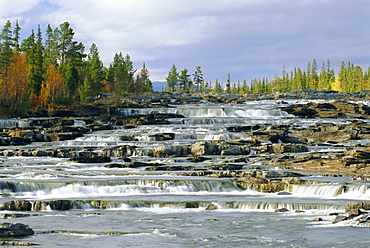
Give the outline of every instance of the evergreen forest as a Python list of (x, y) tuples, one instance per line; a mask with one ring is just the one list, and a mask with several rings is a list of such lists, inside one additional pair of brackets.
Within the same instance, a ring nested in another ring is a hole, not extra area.
[[(74, 104), (88, 104), (101, 92), (110, 93), (114, 95), (152, 93), (153, 88), (148, 69), (144, 63), (141, 69), (135, 69), (129, 55), (124, 55), (120, 52), (115, 54), (109, 66), (104, 66), (99, 54), (98, 46), (93, 43), (87, 52), (84, 44), (75, 40), (75, 32), (69, 23), (65, 22), (54, 28), (49, 24), (43, 32), (40, 25), (26, 38), (21, 40), (21, 29), (17, 20), (13, 25), (9, 19), (1, 29), (0, 38), (0, 116), (7, 117), (26, 117), (40, 110), (49, 111), (57, 108)], [(265, 78), (252, 79), (249, 83), (245, 80), (232, 83), (230, 74), (228, 74), (226, 82), (211, 82), (205, 81), (201, 66), (196, 66), (192, 74), (185, 68), (179, 71), (175, 65), (170, 68), (166, 81), (166, 86), (163, 90), (169, 92), (175, 92), (190, 91), (241, 94), (255, 94), (293, 91), (298, 89), (329, 90), (344, 92), (356, 92), (370, 89), (370, 67), (365, 70), (348, 62), (342, 62), (338, 75), (331, 67), (329, 59), (322, 64), (320, 70), (315, 59), (309, 62), (306, 69), (296, 68), (290, 72), (286, 72), (284, 66), (280, 76), (276, 75), (272, 80)]]

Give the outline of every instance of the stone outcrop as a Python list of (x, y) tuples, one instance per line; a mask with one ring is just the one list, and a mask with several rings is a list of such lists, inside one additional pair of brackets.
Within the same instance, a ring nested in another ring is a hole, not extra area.
[(30, 201), (24, 200), (20, 200), (18, 201), (10, 201), (3, 204), (1, 208), (2, 210), (19, 211), (31, 211), (32, 207), (32, 205)]
[(11, 237), (26, 236), (33, 235), (34, 233), (34, 231), (27, 225), (20, 223), (0, 223), (0, 237)]
[(370, 148), (358, 148), (347, 151), (339, 152), (330, 155), (322, 154), (310, 154), (302, 155), (294, 157), (282, 156), (278, 156), (274, 158), (270, 158), (269, 160), (264, 162), (264, 164), (278, 166), (283, 167), (288, 169), (301, 170), (314, 170), (324, 172), (330, 172), (343, 173), (343, 174), (370, 177)]
[(370, 108), (363, 104), (358, 104), (345, 101), (338, 101), (330, 103), (309, 103), (305, 105), (301, 104), (292, 105), (287, 107), (283, 107), (282, 110), (290, 114), (304, 118), (367, 118), (370, 114)]

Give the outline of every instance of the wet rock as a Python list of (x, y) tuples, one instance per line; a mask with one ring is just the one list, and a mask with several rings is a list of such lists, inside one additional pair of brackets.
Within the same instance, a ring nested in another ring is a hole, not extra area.
[(31, 211), (32, 207), (32, 203), (26, 200), (15, 200), (17, 201), (12, 201), (6, 202), (2, 205), (1, 209), (3, 210), (18, 211)]
[(224, 165), (215, 165), (211, 166), (211, 169), (214, 170), (241, 170), (244, 166), (244, 164), (228, 164)]
[(50, 141), (55, 142), (57, 141), (72, 140), (83, 136), (83, 134), (78, 132), (68, 132), (66, 133), (56, 133), (48, 134), (46, 135)]
[(370, 201), (352, 201), (354, 202), (350, 202), (346, 204), (345, 209), (345, 210), (347, 213), (351, 211), (351, 210), (362, 209), (366, 210), (370, 210)]
[(282, 191), (280, 192), (278, 192), (277, 195), (291, 195), (291, 193), (290, 192)]
[(363, 216), (357, 220), (359, 224), (360, 223), (369, 223), (370, 221), (370, 215), (367, 214)]
[(31, 155), (34, 156), (42, 157), (49, 156), (53, 156), (54, 154), (55, 153), (51, 151), (35, 150), (31, 152)]
[(11, 137), (9, 140), (9, 144), (13, 146), (27, 145), (28, 144), (32, 143), (32, 140), (29, 138), (15, 137)]
[(194, 156), (211, 155), (220, 155), (221, 152), (220, 151), (218, 146), (214, 143), (210, 141), (201, 141), (199, 142), (194, 143), (196, 144), (191, 145), (191, 152)]
[(190, 154), (190, 150), (189, 147), (185, 146), (159, 146), (161, 147), (156, 147), (151, 151), (154, 157), (181, 157), (186, 156)]
[(31, 214), (15, 213), (4, 213), (6, 214), (2, 214), (1, 217), (1, 218), (5, 219), (14, 218), (20, 218), (32, 216), (40, 216), (36, 214)]
[(113, 164), (109, 164), (103, 166), (106, 168), (128, 168), (126, 164), (122, 164), (114, 163)]
[(281, 212), (279, 213), (289, 212), (289, 210), (285, 208), (281, 208), (279, 209), (275, 209), (275, 212)]
[(126, 166), (130, 168), (135, 168), (142, 167), (151, 166), (154, 164), (143, 162), (135, 162), (137, 161), (133, 162), (126, 163)]
[(363, 212), (359, 209), (351, 209), (347, 214), (348, 219), (352, 219), (359, 216), (363, 214)]
[(194, 156), (213, 155), (248, 155), (250, 152), (250, 144), (247, 143), (249, 142), (231, 141), (199, 141), (201, 142), (197, 142), (190, 146), (191, 152)]
[(111, 162), (111, 158), (109, 157), (104, 156), (100, 156), (84, 157), (85, 156), (79, 157), (80, 156), (71, 158), (71, 162), (72, 161), (79, 163), (104, 163)]
[(175, 138), (175, 133), (162, 133), (158, 134), (150, 135), (149, 136), (150, 141), (157, 141), (174, 140)]
[(151, 171), (180, 171), (193, 169), (195, 167), (187, 166), (154, 166), (146, 168), (146, 170)]
[(208, 205), (205, 210), (216, 210), (220, 208), (215, 204), (212, 203)]
[(59, 210), (64, 211), (69, 210), (74, 207), (73, 201), (67, 200), (55, 200), (53, 201), (49, 201), (47, 202), (51, 209), (54, 210)]
[(0, 245), (7, 246), (38, 246), (39, 244), (27, 242), (10, 241), (9, 241), (0, 241)]
[(287, 153), (293, 153), (308, 152), (308, 148), (306, 146), (297, 144), (282, 144), (278, 143), (280, 144), (272, 144), (271, 147), (273, 152), (278, 154)]
[(339, 215), (337, 216), (336, 216), (332, 223), (334, 224), (338, 223), (342, 221), (348, 220), (347, 216)]
[(199, 156), (196, 156), (186, 159), (191, 162), (196, 162), (194, 163), (203, 162), (209, 160), (210, 160), (210, 158)]
[(108, 157), (122, 157), (120, 158), (131, 156), (136, 152), (135, 146), (125, 145), (121, 145), (123, 146), (117, 146), (112, 148), (106, 149), (103, 150), (103, 154), (101, 155)]
[(315, 218), (314, 217), (313, 221), (323, 221), (323, 219), (319, 217)]
[(0, 223), (0, 237), (7, 237), (22, 236), (26, 236), (33, 235), (34, 233), (34, 231), (27, 225), (20, 223)]
[(185, 208), (199, 208), (199, 202), (186, 202)]

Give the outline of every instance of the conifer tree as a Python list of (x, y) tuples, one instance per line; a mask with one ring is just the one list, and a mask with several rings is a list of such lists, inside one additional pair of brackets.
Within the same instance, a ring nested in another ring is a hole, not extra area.
[(91, 87), (91, 92), (92, 94), (96, 94), (102, 90), (104, 86), (103, 82), (104, 78), (103, 63), (100, 58), (98, 50), (98, 48), (94, 42), (90, 47), (90, 51), (87, 58), (86, 68), (87, 80), (88, 80)]
[(21, 29), (19, 25), (18, 20), (16, 20), (16, 22), (15, 27), (13, 31), (14, 39), (13, 37), (14, 41), (14, 50), (17, 52), (21, 51), (20, 50), (20, 31)]
[(27, 58), (27, 62), (29, 66), (28, 80), (30, 87), (31, 94), (35, 94), (35, 97), (39, 96), (41, 88), (41, 85), (44, 80), (45, 73), (44, 66), (44, 47), (42, 43), (42, 35), (41, 30), (39, 25), (36, 37), (33, 31), (29, 37), (22, 42), (21, 48), (26, 54)]
[(220, 83), (219, 83), (217, 79), (216, 79), (214, 91), (216, 93), (221, 93), (222, 92), (222, 88)]
[(201, 66), (196, 66), (196, 69), (193, 75), (193, 82), (195, 86), (197, 91), (201, 90), (200, 89), (200, 87), (203, 81), (203, 73), (201, 69)]
[(175, 92), (179, 81), (179, 74), (178, 74), (176, 66), (173, 64), (170, 70), (166, 79), (167, 84), (166, 85), (166, 90), (167, 90), (171, 92)]
[(190, 88), (190, 75), (188, 75), (188, 71), (185, 67), (181, 72), (178, 79), (180, 88), (180, 90), (185, 91), (189, 90)]
[(10, 20), (8, 20), (5, 24), (0, 34), (0, 74), (7, 70), (9, 66), (10, 62), (11, 57), (12, 59), (13, 54), (14, 40), (12, 36), (12, 26)]
[(152, 92), (152, 88), (153, 89), (151, 80), (149, 78), (149, 72), (147, 68), (145, 63), (144, 62), (142, 68), (140, 71), (137, 76), (135, 81), (134, 92), (137, 93), (148, 93)]

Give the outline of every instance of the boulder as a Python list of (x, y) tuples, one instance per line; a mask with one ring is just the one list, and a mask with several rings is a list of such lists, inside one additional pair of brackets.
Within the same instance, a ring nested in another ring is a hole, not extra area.
[(332, 223), (334, 224), (338, 223), (342, 221), (348, 220), (347, 216), (339, 215), (337, 216), (336, 216)]
[(370, 201), (355, 201), (347, 203), (345, 207), (345, 211), (348, 213), (352, 210), (360, 209), (369, 210), (370, 210)]
[(285, 208), (281, 208), (279, 209), (275, 209), (275, 212), (280, 212), (281, 213), (285, 212), (289, 212), (289, 210)]
[(207, 206), (206, 210), (216, 210), (220, 208), (216, 205), (217, 204), (211, 203)]
[(192, 145), (191, 146), (191, 152), (194, 156), (211, 155), (220, 155), (220, 153), (219, 146), (214, 143), (210, 141), (199, 141), (201, 142), (197, 142)]
[(197, 163), (199, 162), (203, 162), (207, 160), (210, 160), (210, 158), (199, 156), (195, 156), (187, 159), (188, 161)]
[(15, 200), (17, 201), (12, 201), (6, 202), (2, 205), (1, 209), (5, 210), (16, 211), (31, 211), (32, 207), (32, 203), (26, 200)]
[(175, 133), (161, 133), (159, 134), (150, 135), (149, 137), (150, 141), (161, 141), (170, 140), (174, 140), (175, 136)]
[(110, 157), (122, 157), (120, 158), (131, 156), (135, 154), (136, 150), (135, 151), (135, 146), (125, 145), (121, 145), (123, 146), (117, 146), (112, 148), (106, 149), (103, 150), (103, 156)]
[(199, 202), (186, 202), (185, 208), (199, 208)]
[(33, 235), (34, 233), (34, 231), (27, 225), (20, 223), (0, 223), (0, 237), (7, 237), (22, 236), (26, 236)]
[(78, 163), (102, 163), (111, 162), (111, 158), (110, 157), (100, 156), (84, 157), (86, 156), (76, 156), (78, 157), (73, 157), (69, 160), (71, 160)]
[(189, 147), (185, 146), (179, 146), (173, 145), (175, 146), (165, 146), (155, 147), (152, 151), (153, 156), (158, 157), (181, 157), (189, 155), (190, 151)]

